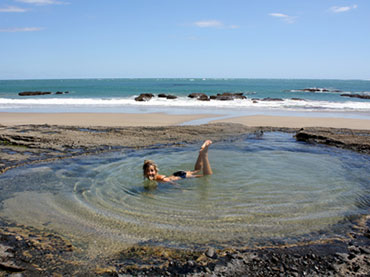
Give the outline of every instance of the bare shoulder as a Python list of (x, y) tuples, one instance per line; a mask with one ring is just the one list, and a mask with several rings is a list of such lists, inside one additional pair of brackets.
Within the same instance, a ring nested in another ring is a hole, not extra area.
[(164, 180), (168, 178), (164, 175), (157, 174), (156, 179), (156, 181), (165, 181), (167, 180)]

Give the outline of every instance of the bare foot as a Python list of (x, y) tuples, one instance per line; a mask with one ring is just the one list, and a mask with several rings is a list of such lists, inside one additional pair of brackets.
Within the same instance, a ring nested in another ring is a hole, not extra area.
[(208, 151), (208, 147), (212, 144), (212, 141), (210, 140), (206, 140), (203, 144), (200, 149), (200, 152), (206, 152)]

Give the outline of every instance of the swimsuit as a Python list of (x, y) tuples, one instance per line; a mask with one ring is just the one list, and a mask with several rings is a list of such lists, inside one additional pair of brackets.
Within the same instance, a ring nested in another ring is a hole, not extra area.
[(184, 171), (178, 171), (174, 173), (173, 172), (173, 176), (181, 177), (181, 178), (185, 179), (186, 177), (186, 172)]

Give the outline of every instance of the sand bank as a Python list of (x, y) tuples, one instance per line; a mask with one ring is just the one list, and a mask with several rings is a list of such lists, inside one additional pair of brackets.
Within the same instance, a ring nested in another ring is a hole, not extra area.
[(136, 114), (126, 113), (8, 113), (2, 112), (0, 115), (0, 125), (8, 126), (17, 125), (39, 125), (43, 124), (86, 127), (95, 126), (108, 127), (149, 126), (153, 127), (158, 126), (172, 126), (195, 120), (203, 119), (208, 120), (212, 123), (224, 122), (229, 123), (238, 123), (250, 127), (267, 127), (290, 128), (316, 127), (335, 128), (345, 128), (363, 130), (370, 130), (370, 120), (364, 119), (343, 118), (333, 117), (312, 117), (290, 116), (270, 116), (260, 115), (236, 117), (226, 119), (216, 120), (211, 119), (220, 116), (209, 114), (200, 114), (182, 115), (159, 113)]
[(116, 127), (139, 126), (166, 126), (177, 125), (189, 121), (210, 117), (215, 115), (197, 114), (199, 115), (178, 115), (159, 113), (141, 114), (119, 113), (10, 113), (2, 112), (0, 115), (0, 125), (10, 126), (11, 125), (25, 125), (29, 124), (34, 125), (40, 125), (44, 124), (53, 125), (76, 126), (86, 127), (89, 126)]
[(239, 123), (247, 126), (254, 127), (260, 126), (264, 127), (268, 126), (273, 127), (300, 128), (309, 127), (341, 128), (369, 130), (370, 130), (370, 120), (364, 119), (343, 118), (325, 117), (309, 117), (287, 116), (274, 116), (256, 115), (254, 116), (249, 116), (237, 117), (219, 120), (211, 121), (212, 123), (216, 122)]

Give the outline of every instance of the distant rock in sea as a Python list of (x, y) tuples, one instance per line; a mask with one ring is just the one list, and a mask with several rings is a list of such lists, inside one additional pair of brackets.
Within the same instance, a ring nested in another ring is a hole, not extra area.
[(174, 99), (175, 99), (179, 98), (177, 96), (168, 94), (169, 95), (162, 93), (160, 94), (158, 94), (158, 98)]
[(355, 98), (366, 99), (370, 99), (370, 95), (360, 94), (341, 94), (341, 96)]
[(202, 96), (202, 97), (206, 96), (207, 98), (209, 97), (205, 94), (203, 93), (192, 93), (187, 96), (190, 98), (198, 98)]
[(299, 89), (289, 90), (289, 92), (314, 92), (312, 93), (319, 92), (343, 92), (340, 90), (335, 89), (319, 88), (305, 88), (303, 89)]
[(211, 99), (224, 101), (228, 101), (238, 99), (246, 99), (247, 97), (242, 94), (244, 93), (235, 93), (225, 92), (221, 94), (217, 94), (216, 96), (211, 96)]
[[(34, 91), (26, 91), (18, 93), (19, 96), (34, 96), (45, 95), (49, 95), (53, 93), (51, 92)], [(58, 91), (54, 93), (57, 95), (64, 94), (68, 94), (69, 92), (70, 91), (61, 92), (63, 91)]]
[(26, 91), (18, 93), (19, 96), (34, 96), (45, 95), (49, 95), (53, 93), (49, 92), (35, 91), (34, 91)]
[(269, 97), (261, 99), (261, 101), (285, 101), (283, 99), (279, 98), (274, 98)]

